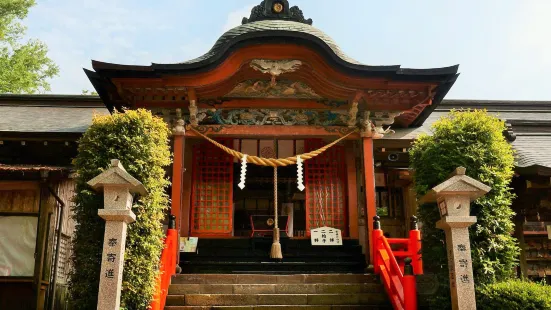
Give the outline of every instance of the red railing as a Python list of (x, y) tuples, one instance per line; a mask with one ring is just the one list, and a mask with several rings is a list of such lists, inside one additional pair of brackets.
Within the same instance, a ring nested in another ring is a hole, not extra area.
[(417, 310), (417, 298), (415, 274), (423, 274), (423, 269), (421, 257), (421, 244), (420, 233), (417, 227), (417, 219), (412, 216), (412, 229), (409, 234), (409, 238), (389, 238), (385, 237), (380, 225), (380, 217), (374, 216), (374, 227), (372, 235), (373, 245), (373, 264), (375, 274), (379, 274), (382, 282), (394, 308), (398, 310)]
[(178, 233), (176, 229), (169, 228), (167, 231), (167, 235), (164, 241), (165, 246), (161, 254), (160, 267), (160, 273), (156, 285), (156, 289), (153, 300), (150, 305), (150, 310), (163, 310), (165, 306), (166, 298), (172, 275), (174, 275), (176, 271), (176, 259), (178, 252)]

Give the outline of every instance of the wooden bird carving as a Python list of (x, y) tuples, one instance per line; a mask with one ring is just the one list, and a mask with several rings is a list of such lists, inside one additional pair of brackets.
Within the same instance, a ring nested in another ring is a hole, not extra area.
[(254, 70), (269, 74), (272, 76), (271, 81), (271, 86), (275, 86), (276, 82), (276, 77), (284, 73), (293, 72), (299, 69), (302, 64), (302, 62), (298, 60), (272, 60), (260, 59), (256, 59), (251, 61), (250, 65)]

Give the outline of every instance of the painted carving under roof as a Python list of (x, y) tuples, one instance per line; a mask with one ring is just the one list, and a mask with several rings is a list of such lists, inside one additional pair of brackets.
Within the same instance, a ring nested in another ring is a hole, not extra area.
[(280, 75), (284, 73), (288, 73), (293, 72), (299, 69), (302, 64), (302, 62), (298, 60), (274, 60), (260, 59), (256, 59), (251, 61), (250, 66), (257, 71), (267, 74), (271, 74), (271, 85), (275, 86), (276, 82), (276, 78)]
[(273, 81), (259, 80), (246, 80), (246, 81), (239, 83), (234, 89), (224, 96), (228, 98), (285, 98), (308, 99), (323, 99), (315, 91), (303, 82), (284, 80), (277, 81), (274, 85)]

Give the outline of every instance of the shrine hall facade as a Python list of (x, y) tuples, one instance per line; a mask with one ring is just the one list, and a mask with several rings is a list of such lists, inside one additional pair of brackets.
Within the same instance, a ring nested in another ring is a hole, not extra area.
[[(369, 240), (373, 226), (372, 219), (379, 208), (385, 226), (393, 237), (405, 236), (414, 208), (397, 208), (409, 201), (413, 205), (411, 193), (402, 185), (411, 183), (408, 169), (396, 169), (387, 173), (378, 171), (386, 167), (376, 167), (374, 151), (394, 129), (418, 127), (441, 102), (458, 77), (458, 66), (424, 69), (407, 69), (398, 65), (376, 66), (361, 63), (347, 56), (332, 39), (312, 24), (297, 7), (289, 7), (288, 1), (262, 1), (240, 25), (224, 33), (205, 55), (180, 63), (137, 66), (92, 61), (92, 69), (85, 72), (108, 112), (144, 108), (165, 119), (173, 131), (172, 144), (174, 161), (169, 174), (172, 180), (170, 213), (176, 217), (176, 225), (181, 237), (198, 237), (202, 255), (212, 250), (212, 256), (194, 262), (191, 254), (182, 253), (182, 269), (187, 261), (190, 271), (200, 271), (192, 266), (210, 261), (208, 268), (222, 268), (215, 263), (224, 258), (216, 250), (222, 244), (233, 249), (250, 244), (250, 239), (260, 240), (253, 244), (251, 264), (264, 262), (262, 238), (270, 238), (274, 219), (274, 184), (277, 189), (279, 226), (289, 247), (310, 247), (310, 231), (320, 227), (329, 227), (341, 230), (345, 250), (348, 246), (356, 263), (350, 270), (338, 265), (336, 271), (363, 271), (370, 260)], [(338, 143), (318, 156), (303, 162), (303, 183), (298, 182), (297, 165), (280, 166), (275, 181), (273, 168), (248, 164), (243, 190), (239, 187), (242, 161), (205, 139), (206, 136), (242, 154), (267, 158), (289, 158), (314, 151), (339, 139)], [(406, 154), (408, 143), (396, 143), (383, 148)], [(289, 258), (303, 264), (302, 258), (290, 250)], [(375, 189), (392, 184), (384, 193)]]
[[(504, 134), (516, 150), (517, 164), (513, 186), (518, 197), (512, 207), (516, 212), (516, 235), (523, 246), (520, 273), (530, 276), (540, 276), (550, 263), (539, 256), (538, 244), (546, 234), (540, 228), (551, 222), (549, 195), (551, 168), (551, 102), (443, 100), (458, 77), (458, 66), (424, 69), (406, 69), (397, 65), (377, 66), (363, 64), (347, 56), (331, 38), (313, 26), (298, 8), (289, 6), (288, 1), (266, 0), (257, 5), (239, 26), (224, 33), (206, 55), (185, 62), (144, 66), (126, 65), (92, 61), (92, 70), (84, 70), (99, 96), (27, 95), (0, 95), (0, 203), (0, 229), (9, 236), (0, 251), (18, 255), (4, 256), (0, 262), (0, 307), (29, 301), (29, 310), (57, 302), (66, 287), (70, 239), (74, 229), (69, 209), (74, 189), (71, 161), (77, 154), (78, 140), (91, 124), (92, 116), (143, 108), (164, 119), (172, 131), (171, 144), (174, 160), (167, 173), (171, 180), (169, 215), (173, 215), (180, 240), (179, 265), (184, 273), (364, 273), (373, 260), (373, 216), (378, 215), (385, 234), (393, 238), (405, 238), (413, 227), (408, 219), (416, 213), (417, 204), (410, 171), (408, 150), (419, 133), (430, 133), (430, 125), (453, 109), (470, 108), (486, 109), (507, 121), (508, 129)], [(312, 245), (311, 232), (324, 227), (340, 232), (339, 240), (327, 238), (326, 242), (339, 246)], [(270, 254), (275, 225), (279, 227), (283, 260), (273, 261)], [(316, 154), (300, 163), (296, 155)], [(9, 244), (23, 244), (15, 254)], [(13, 296), (29, 296), (10, 303)]]
[[(331, 38), (313, 26), (296, 7), (290, 8), (287, 1), (263, 1), (240, 26), (225, 32), (206, 55), (181, 63), (144, 66), (123, 65), (92, 61), (93, 71), (85, 71), (109, 111), (146, 108), (163, 117), (174, 128), (171, 209), (182, 237), (199, 237), (199, 244), (205, 244), (202, 239), (252, 238), (271, 234), (269, 224), (274, 215), (274, 180), (272, 168), (248, 164), (244, 189), (239, 189), (241, 162), (205, 139), (205, 135), (232, 149), (247, 155), (268, 158), (286, 158), (313, 151), (346, 135), (346, 138), (317, 157), (304, 162), (304, 191), (298, 190), (296, 165), (280, 167), (277, 181), (279, 209), (284, 211), (280, 228), (292, 239), (309, 239), (311, 229), (325, 226), (340, 229), (343, 237), (349, 240), (364, 240), (372, 229), (372, 217), (376, 214), (375, 167), (373, 156), (374, 141), (390, 133), (389, 126), (406, 128), (420, 124), (441, 101), (457, 78), (458, 66), (426, 69), (408, 69), (397, 66), (375, 66), (363, 64), (347, 56)], [(273, 6), (282, 4), (278, 13)]]

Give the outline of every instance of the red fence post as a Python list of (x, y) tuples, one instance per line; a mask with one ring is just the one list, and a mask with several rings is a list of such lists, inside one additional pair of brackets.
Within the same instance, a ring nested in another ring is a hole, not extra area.
[(167, 295), (172, 275), (176, 273), (176, 253), (178, 253), (178, 230), (175, 229), (175, 223), (174, 218), (171, 214), (169, 222), (169, 225), (166, 236), (164, 240), (164, 248), (161, 254), (159, 271), (160, 272), (155, 285), (155, 292), (149, 307), (149, 310), (160, 310), (164, 309)]
[(411, 218), (411, 229), (409, 233), (409, 239), (408, 250), (411, 254), (413, 270), (415, 274), (423, 274), (423, 270), (422, 255), (421, 251), (422, 247), (421, 238), (421, 233), (418, 228), (418, 222), (417, 217), (413, 216)]
[(404, 269), (403, 283), (404, 297), (404, 310), (417, 310), (417, 299), (416, 284), (416, 280), (413, 269), (412, 263), (412, 259), (408, 257), (404, 260), (405, 264)]
[(381, 229), (380, 220), (379, 222), (380, 218), (379, 216), (374, 216), (373, 219), (372, 243), (373, 263), (374, 271), (375, 275), (380, 273), (380, 258), (378, 254), (378, 250), (380, 246), (381, 238), (382, 236), (383, 238), (383, 232)]

